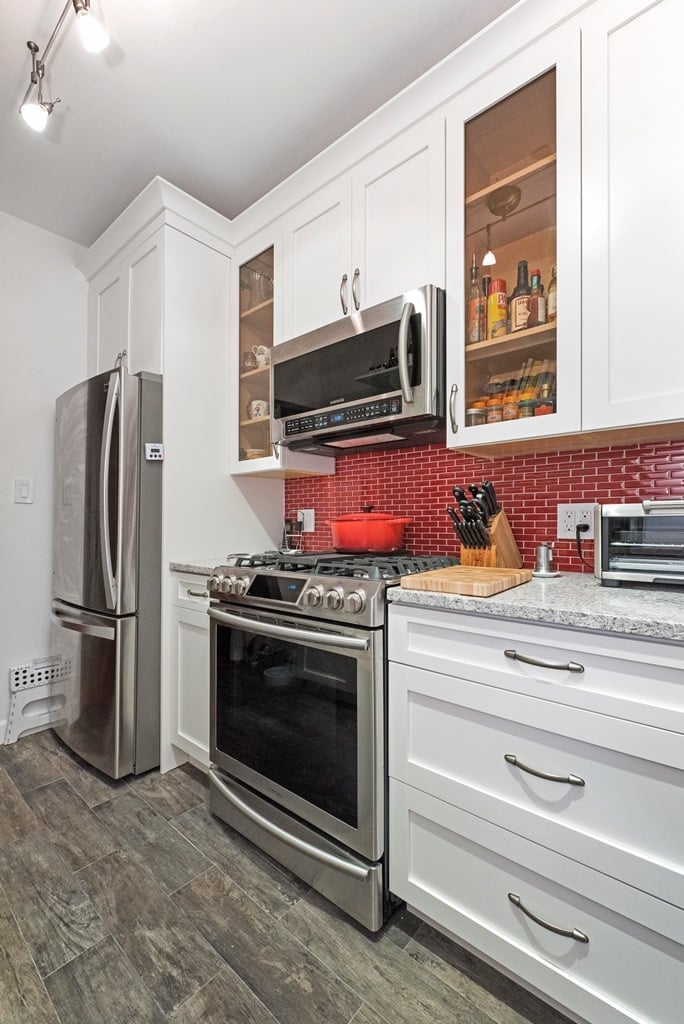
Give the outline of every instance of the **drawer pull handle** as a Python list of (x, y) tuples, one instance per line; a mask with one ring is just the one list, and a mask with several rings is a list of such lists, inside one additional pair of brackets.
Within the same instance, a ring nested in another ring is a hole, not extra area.
[(515, 754), (505, 754), (504, 758), (506, 762), (519, 769), (536, 777), (549, 781), (577, 786), (581, 787), (585, 786), (585, 780), (578, 776), (571, 774), (564, 776), (549, 773), (537, 770), (519, 761)]
[(195, 591), (189, 589), (186, 593), (190, 596), (203, 598), (207, 598), (210, 596), (208, 591)]
[(509, 658), (534, 666), (558, 670), (580, 673), (584, 673), (584, 666), (578, 663), (572, 661), (564, 663), (553, 662), (534, 658), (519, 653), (513, 649), (506, 649), (503, 654)]
[(542, 919), (537, 916), (524, 906), (519, 895), (509, 892), (508, 899), (528, 917), (542, 927), (556, 934), (584, 943), (588, 943), (589, 939), (587, 935), (577, 929), (565, 929), (554, 925)]

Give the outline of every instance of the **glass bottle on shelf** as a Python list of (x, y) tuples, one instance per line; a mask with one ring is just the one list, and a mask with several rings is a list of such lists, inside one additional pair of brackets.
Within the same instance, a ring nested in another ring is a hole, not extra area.
[(476, 263), (476, 257), (473, 253), (470, 274), (471, 284), (468, 311), (467, 340), (469, 344), (477, 343), (483, 340), (484, 312), (484, 304), (479, 279), (479, 268)]
[(551, 271), (551, 280), (549, 284), (548, 295), (548, 322), (555, 322), (557, 315), (557, 269), (556, 265), (553, 265)]
[[(526, 432), (518, 420), (534, 413), (539, 397), (531, 384), (543, 372), (556, 381), (556, 321), (550, 322), (555, 300), (555, 280), (544, 295), (542, 278), (556, 262), (556, 72), (554, 67), (467, 121), (464, 130), (465, 237), (463, 253), (465, 314), (465, 408), (473, 410), (498, 381), (506, 381), (501, 423), (495, 401), (484, 424), (473, 413), (469, 426), (504, 437), (510, 432)], [(477, 336), (484, 344), (475, 344), (474, 286), (479, 276), (478, 265), (489, 250), (493, 258), (484, 269), (491, 275), (485, 306), (484, 324)], [(507, 284), (515, 283), (508, 301)]]
[(273, 342), (273, 249), (272, 246), (240, 267), (239, 387), (239, 461), (263, 458), (270, 456), (270, 415), (269, 402), (270, 380), (270, 355)]

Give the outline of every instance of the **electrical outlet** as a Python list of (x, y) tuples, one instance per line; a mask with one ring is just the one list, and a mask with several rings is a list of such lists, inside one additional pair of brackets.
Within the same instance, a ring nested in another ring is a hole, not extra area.
[(315, 509), (299, 509), (297, 513), (298, 519), (302, 524), (302, 532), (315, 532)]
[(590, 540), (594, 538), (594, 503), (575, 503), (571, 504), (558, 504), (557, 509), (557, 539), (576, 539), (576, 527), (580, 524), (586, 524), (589, 528), (580, 534), (581, 540)]

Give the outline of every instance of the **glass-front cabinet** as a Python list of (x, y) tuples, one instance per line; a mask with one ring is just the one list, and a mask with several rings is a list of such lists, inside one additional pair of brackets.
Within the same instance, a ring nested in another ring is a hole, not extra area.
[(240, 462), (271, 457), (269, 392), (271, 351), (274, 341), (274, 249), (272, 245), (239, 267), (239, 390), (238, 400), (239, 444), (238, 458)]
[(447, 121), (447, 240), (448, 334), (447, 381), (450, 397), (449, 445), (481, 445), (573, 432), (580, 428), (580, 143), (579, 36), (575, 31), (562, 31), (532, 47), (496, 70), (453, 102)]

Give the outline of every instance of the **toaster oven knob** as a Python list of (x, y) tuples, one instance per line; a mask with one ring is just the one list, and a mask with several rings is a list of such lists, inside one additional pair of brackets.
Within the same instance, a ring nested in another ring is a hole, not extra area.
[(344, 592), (342, 588), (337, 587), (328, 591), (325, 596), (325, 605), (327, 609), (334, 610), (340, 609), (343, 605), (344, 599)]
[(322, 604), (324, 592), (322, 586), (313, 586), (304, 592), (304, 603), (310, 607), (317, 607)]
[(207, 583), (207, 589), (211, 592), (216, 592), (220, 590), (220, 585), (223, 578), (221, 575), (213, 575), (208, 578)]
[(362, 590), (350, 592), (347, 598), (347, 610), (353, 614), (362, 612), (366, 606), (366, 593)]
[(250, 580), (248, 576), (243, 576), (234, 580), (233, 587), (233, 592), (237, 595), (244, 595), (248, 589)]

